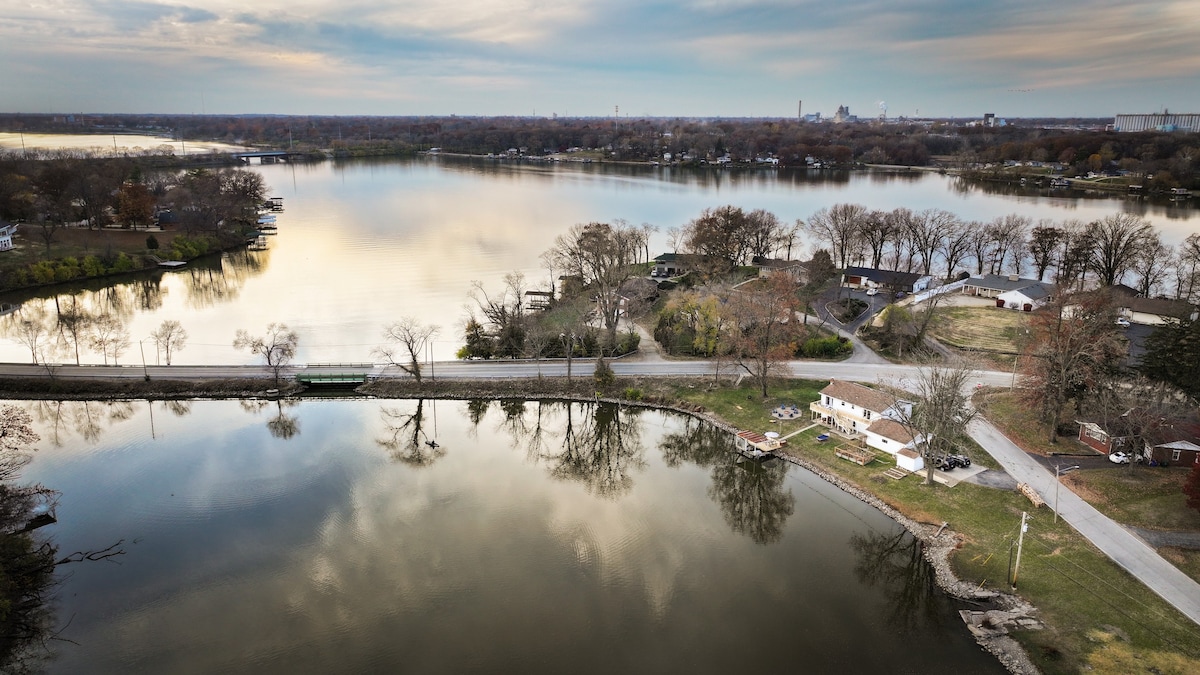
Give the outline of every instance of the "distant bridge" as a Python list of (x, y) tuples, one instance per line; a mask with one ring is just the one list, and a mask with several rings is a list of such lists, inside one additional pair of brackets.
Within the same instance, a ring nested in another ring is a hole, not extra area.
[(278, 150), (273, 151), (268, 150), (264, 151), (254, 151), (231, 153), (235, 158), (248, 164), (252, 158), (258, 158), (261, 163), (273, 163), (280, 160), (287, 161), (291, 156), (300, 154), (288, 151)]

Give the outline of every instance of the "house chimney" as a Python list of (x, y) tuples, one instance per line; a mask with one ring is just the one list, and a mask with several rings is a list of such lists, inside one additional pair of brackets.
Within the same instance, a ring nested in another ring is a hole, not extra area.
[(1008, 280), (1014, 282), (1019, 280), (1020, 279), (1019, 275), (1015, 274), (1011, 274), (1008, 276)]

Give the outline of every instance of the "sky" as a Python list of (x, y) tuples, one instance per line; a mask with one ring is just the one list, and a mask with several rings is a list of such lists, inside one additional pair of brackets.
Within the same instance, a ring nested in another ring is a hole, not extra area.
[(0, 112), (376, 115), (655, 116), (795, 117), (798, 110), (831, 116), (841, 104), (860, 117), (890, 116), (953, 117), (1110, 117), (1119, 113), (1200, 113), (1200, 2), (1191, 0), (540, 0), (0, 0)]

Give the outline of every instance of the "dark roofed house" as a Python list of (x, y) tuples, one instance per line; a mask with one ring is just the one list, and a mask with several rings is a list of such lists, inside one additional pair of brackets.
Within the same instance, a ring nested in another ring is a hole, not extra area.
[(928, 289), (933, 281), (932, 276), (915, 273), (850, 266), (843, 271), (842, 284), (854, 288), (870, 289), (872, 288), (889, 290), (895, 292), (916, 293)]
[(801, 261), (777, 259), (772, 259), (756, 255), (751, 261), (752, 265), (759, 268), (759, 278), (768, 278), (777, 274), (788, 274), (795, 283), (801, 284), (808, 283), (808, 274), (807, 263)]

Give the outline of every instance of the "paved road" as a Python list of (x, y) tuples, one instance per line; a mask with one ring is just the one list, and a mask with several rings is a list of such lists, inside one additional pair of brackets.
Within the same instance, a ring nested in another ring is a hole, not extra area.
[[(1200, 585), (1157, 554), (1155, 550), (1118, 524), (1106, 517), (1070, 490), (1063, 487), (1057, 494), (1058, 515), (1115, 562), (1196, 623), (1200, 625)], [(1055, 508), (1055, 475), (1023, 451), (986, 420), (976, 419), (969, 428), (970, 436), (1000, 463), (1013, 478), (1034, 488), (1051, 508)]]
[[(1200, 586), (1156, 553), (1152, 548), (1082, 500), (1067, 488), (1058, 492), (1059, 515), (1109, 557), (1190, 618), (1200, 625)], [(172, 378), (177, 379), (271, 377), (271, 370), (261, 366), (156, 366), (144, 367), (68, 366), (54, 366), (55, 377), (70, 378)], [(978, 419), (970, 427), (970, 436), (999, 462), (1014, 479), (1030, 485), (1054, 508), (1054, 474), (1025, 453), (987, 421)], [(885, 382), (906, 388), (920, 375), (917, 366), (868, 363), (795, 361), (788, 363), (794, 376), (811, 379), (841, 379), (870, 382)], [(563, 360), (548, 361), (462, 362), (438, 362), (433, 365), (433, 377), (500, 379), (566, 375), (567, 366)], [(614, 360), (611, 364), (616, 375), (713, 375), (713, 365), (702, 361), (653, 360)], [(368, 372), (377, 376), (401, 376), (398, 369), (369, 364), (295, 366), (285, 370), (285, 376), (300, 373)], [(0, 377), (44, 377), (47, 371), (43, 366), (0, 364)], [(974, 378), (979, 385), (1008, 387), (1013, 379), (1009, 372), (982, 371)], [(592, 370), (591, 360), (576, 359), (573, 373), (586, 376)], [(721, 372), (735, 375), (740, 371), (728, 366)]]

